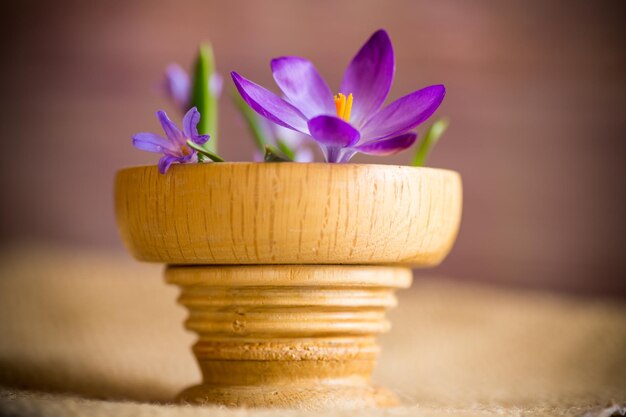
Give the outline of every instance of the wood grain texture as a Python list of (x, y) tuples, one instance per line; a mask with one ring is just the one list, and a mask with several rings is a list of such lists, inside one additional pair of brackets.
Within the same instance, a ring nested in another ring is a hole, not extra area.
[(265, 266), (185, 266), (167, 267), (166, 281), (180, 286), (183, 290), (179, 300), (190, 312), (186, 327), (200, 336), (193, 350), (202, 370), (203, 383), (185, 390), (179, 397), (180, 401), (252, 407), (293, 407), (315, 409), (340, 407), (389, 406), (397, 404), (397, 399), (390, 391), (371, 385), (370, 380), (379, 350), (374, 337), (390, 328), (384, 312), (396, 304), (395, 289), (410, 287), (412, 276), (409, 268), (377, 266), (306, 266), (269, 265)]
[(203, 383), (185, 390), (178, 398), (183, 402), (253, 407), (345, 408), (396, 405), (398, 399), (389, 391), (371, 385), (370, 380), (379, 349), (374, 337), (390, 328), (384, 312), (396, 304), (394, 289), (409, 287), (412, 277), (410, 268), (396, 265), (430, 266), (437, 264), (447, 255), (456, 237), (461, 217), (461, 184), (459, 175), (452, 171), (398, 166), (276, 163), (224, 163), (173, 166), (166, 176), (159, 174), (155, 166), (132, 168), (118, 172), (116, 180), (116, 206), (119, 230), (131, 252), (140, 260), (168, 263), (166, 279), (182, 288), (180, 302), (190, 311), (185, 326), (200, 336), (193, 349), (203, 375)]
[(214, 164), (173, 166), (166, 175), (159, 174), (155, 166), (129, 168), (118, 172), (116, 180), (116, 207), (119, 231), (130, 251), (139, 260), (177, 264), (401, 264), (423, 267), (436, 266), (448, 253), (456, 237), (460, 221), (462, 196), (460, 176), (453, 171), (402, 166), (310, 163), (222, 163)]

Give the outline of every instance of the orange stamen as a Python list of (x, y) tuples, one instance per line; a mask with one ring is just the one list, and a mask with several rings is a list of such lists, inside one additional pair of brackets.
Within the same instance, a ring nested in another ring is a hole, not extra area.
[(350, 120), (351, 110), (353, 102), (353, 95), (350, 93), (347, 98), (345, 109), (343, 113), (343, 119), (347, 122), (351, 121)]
[(343, 119), (343, 115), (345, 110), (346, 104), (346, 96), (340, 93), (334, 96), (334, 100), (336, 108), (337, 115), (338, 117)]
[(347, 122), (349, 122), (350, 118), (351, 110), (353, 102), (353, 95), (349, 94), (347, 98), (344, 94), (340, 93), (334, 96), (334, 100), (336, 108), (337, 116)]

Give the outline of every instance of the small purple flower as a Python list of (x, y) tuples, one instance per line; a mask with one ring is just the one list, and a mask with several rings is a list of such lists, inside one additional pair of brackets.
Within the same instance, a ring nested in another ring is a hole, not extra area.
[[(192, 87), (189, 75), (180, 65), (173, 63), (166, 68), (162, 85), (163, 94), (183, 113), (189, 108), (192, 96)], [(223, 83), (223, 77), (217, 73), (213, 73), (209, 80), (209, 90), (218, 98), (221, 94)]]
[(174, 63), (169, 65), (166, 69), (163, 82), (163, 91), (166, 97), (172, 101), (177, 108), (184, 112), (189, 106), (191, 99), (191, 84), (190, 79), (186, 71), (179, 65)]
[(136, 134), (132, 138), (132, 144), (138, 149), (151, 152), (164, 154), (158, 162), (158, 169), (161, 174), (165, 174), (172, 163), (190, 163), (198, 161), (196, 151), (189, 146), (186, 141), (190, 140), (197, 145), (202, 145), (210, 139), (209, 135), (198, 135), (197, 125), (201, 116), (196, 107), (192, 107), (185, 115), (183, 119), (183, 132), (171, 121), (163, 110), (158, 111), (156, 114), (167, 138), (157, 134), (144, 132)]
[(274, 79), (284, 94), (285, 100), (234, 72), (230, 73), (242, 98), (260, 115), (282, 126), (310, 136), (320, 145), (328, 162), (346, 162), (357, 152), (375, 155), (390, 155), (410, 147), (417, 138), (416, 133), (406, 133), (430, 117), (440, 105), (445, 95), (444, 85), (434, 85), (411, 93), (381, 108), (390, 90), (395, 71), (395, 61), (392, 45), (388, 35), (383, 29), (373, 34), (352, 60), (345, 73), (338, 93), (335, 97), (324, 80), (310, 61), (299, 57), (283, 57), (272, 60), (271, 65)]

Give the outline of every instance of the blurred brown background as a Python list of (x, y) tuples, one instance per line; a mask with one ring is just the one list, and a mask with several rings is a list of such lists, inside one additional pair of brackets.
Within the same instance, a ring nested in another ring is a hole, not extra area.
[[(453, 123), (430, 160), (430, 166), (456, 169), (463, 175), (465, 188), (464, 220), (457, 245), (438, 273), (455, 278), (594, 294), (626, 295), (624, 248), (624, 165), (626, 121), (626, 7), (624, 2), (542, 1), (286, 1), (5, 2), (1, 6), (0, 119), (3, 137), (0, 158), (0, 239), (5, 246), (34, 241), (120, 250), (112, 209), (112, 183), (115, 170), (125, 166), (156, 163), (156, 156), (134, 150), (129, 135), (139, 131), (160, 131), (153, 112), (162, 107), (176, 114), (156, 90), (165, 66), (172, 61), (189, 68), (199, 41), (213, 41), (220, 71), (226, 76), (233, 69), (262, 84), (273, 87), (268, 60), (279, 55), (301, 55), (313, 60), (335, 90), (347, 63), (374, 30), (386, 27), (395, 45), (397, 72), (391, 99), (432, 83), (446, 83), (448, 94), (437, 115), (449, 116)], [(225, 93), (221, 105), (220, 153), (229, 160), (250, 160), (254, 147)], [(409, 163), (410, 152), (393, 158), (373, 159), (357, 157), (354, 162)]]

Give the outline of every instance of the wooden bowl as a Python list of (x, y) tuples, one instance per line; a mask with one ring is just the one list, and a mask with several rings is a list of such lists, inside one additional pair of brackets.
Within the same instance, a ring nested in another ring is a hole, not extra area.
[(138, 260), (174, 264), (398, 264), (427, 268), (439, 264), (451, 249), (460, 224), (462, 195), (460, 177), (456, 172), (440, 169), (377, 165), (310, 163), (212, 163), (200, 165), (174, 165), (166, 175), (159, 174), (156, 166), (129, 168), (118, 172), (116, 180), (116, 209), (120, 234), (129, 249)]
[(438, 264), (449, 252), (457, 234), (461, 213), (461, 182), (458, 174), (447, 170), (378, 165), (271, 163), (223, 163), (173, 166), (166, 175), (159, 174), (155, 166), (124, 169), (116, 177), (116, 207), (119, 230), (129, 250), (140, 260), (167, 263), (166, 280), (182, 288), (181, 302), (190, 312), (186, 327), (200, 336), (193, 350), (203, 374), (203, 382), (181, 392), (180, 402), (252, 407), (293, 407), (310, 409), (394, 406), (398, 403), (395, 394), (370, 382), (379, 348), (374, 337), (390, 328), (384, 313), (396, 304), (394, 290), (410, 286), (412, 276), (410, 266), (426, 267)]

